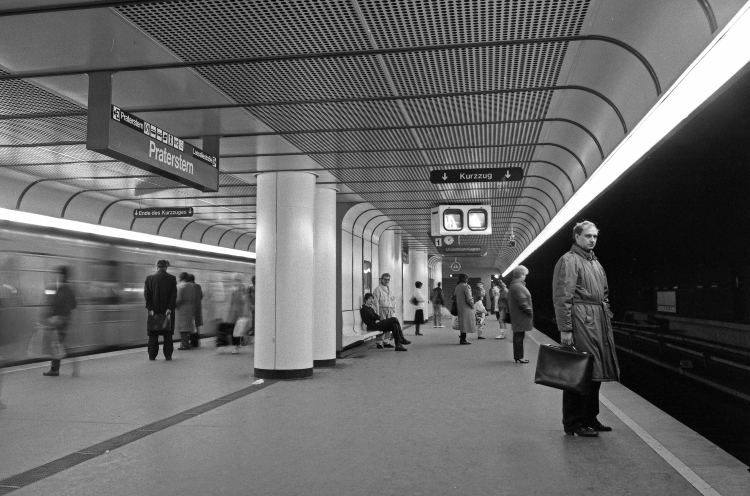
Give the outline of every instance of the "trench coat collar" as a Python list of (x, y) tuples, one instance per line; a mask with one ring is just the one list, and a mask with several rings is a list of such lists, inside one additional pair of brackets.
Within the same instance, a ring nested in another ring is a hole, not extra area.
[(587, 251), (582, 248), (576, 243), (574, 243), (570, 251), (576, 254), (589, 261), (593, 261), (598, 260), (592, 249), (591, 251)]

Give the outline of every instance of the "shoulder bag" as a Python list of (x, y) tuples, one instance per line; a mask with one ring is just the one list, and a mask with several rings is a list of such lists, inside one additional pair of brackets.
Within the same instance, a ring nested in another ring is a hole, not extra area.
[(573, 346), (541, 345), (539, 349), (534, 382), (538, 384), (579, 394), (587, 394), (593, 371), (594, 359), (593, 355), (577, 351)]

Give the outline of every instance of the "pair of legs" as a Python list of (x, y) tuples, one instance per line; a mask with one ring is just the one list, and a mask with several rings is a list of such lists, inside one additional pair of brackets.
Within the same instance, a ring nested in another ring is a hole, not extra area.
[(496, 312), (496, 316), (500, 327), (500, 331), (496, 339), (506, 339), (506, 323), (504, 322), (505, 318), (505, 312), (508, 311), (504, 309)]
[(424, 322), (424, 318), (423, 311), (422, 309), (417, 309), (415, 312), (415, 335), (420, 335), (420, 325)]
[[(54, 358), (51, 361), (49, 371), (44, 373), (44, 375), (52, 375), (54, 376), (59, 375), (59, 371), (61, 363), (61, 359), (68, 355), (67, 338), (67, 333), (62, 330), (58, 331), (58, 336), (62, 350), (62, 357)], [(73, 376), (77, 378), (80, 374), (80, 362), (76, 361), (72, 361), (73, 369)]]
[[(396, 344), (396, 349), (404, 349), (402, 344), (410, 344), (410, 342), (404, 338), (400, 323), (397, 318), (393, 317), (386, 319), (377, 321), (374, 329), (383, 331), (383, 337), (384, 335), (391, 333)], [(380, 345), (379, 340), (377, 345)]]
[(523, 345), (525, 337), (525, 332), (513, 332), (513, 356), (515, 361), (520, 361), (523, 363), (528, 363), (528, 360), (524, 360), (524, 347)]
[(590, 427), (598, 424), (597, 417), (599, 413), (599, 393), (602, 382), (596, 381), (591, 381), (589, 388), (589, 393), (585, 395), (581, 395), (567, 391), (563, 391), (563, 423), (564, 429), (567, 433), (571, 433), (575, 429), (581, 427)]
[(190, 337), (191, 333), (192, 332), (189, 331), (185, 332), (180, 332), (180, 336), (181, 342), (180, 347), (177, 349), (183, 350), (187, 350), (191, 349)]
[(442, 304), (433, 304), (433, 321), (434, 327), (444, 327), (442, 324)]
[(149, 332), (148, 350), (149, 360), (155, 360), (159, 351), (159, 336), (163, 336), (163, 352), (166, 359), (171, 360), (174, 348), (171, 331), (162, 333), (156, 332)]

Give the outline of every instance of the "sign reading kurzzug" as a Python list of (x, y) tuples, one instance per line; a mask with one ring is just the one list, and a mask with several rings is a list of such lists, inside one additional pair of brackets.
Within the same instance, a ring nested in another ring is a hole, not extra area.
[(135, 218), (144, 218), (167, 217), (193, 217), (193, 207), (172, 207), (164, 208), (156, 207), (154, 208), (144, 208), (134, 209), (133, 214)]
[(218, 192), (219, 170), (218, 157), (210, 155), (173, 135), (111, 104), (111, 113), (106, 125), (89, 131), (87, 142), (87, 148), (137, 167), (206, 192)]

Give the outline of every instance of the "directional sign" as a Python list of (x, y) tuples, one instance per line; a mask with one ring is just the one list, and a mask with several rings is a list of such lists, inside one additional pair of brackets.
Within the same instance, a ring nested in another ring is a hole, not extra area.
[(496, 182), (519, 181), (523, 178), (523, 168), (519, 167), (513, 167), (509, 168), (494, 168), (472, 169), (431, 170), (430, 175), (430, 182), (434, 184), (463, 183), (486, 182)]
[(145, 218), (168, 217), (193, 217), (193, 207), (172, 207), (160, 208), (156, 207), (154, 208), (148, 208), (134, 209), (133, 214), (134, 218)]
[(473, 246), (452, 246), (440, 248), (437, 248), (438, 252), (442, 254), (457, 257), (457, 256), (466, 257), (481, 257), (486, 256), (488, 249), (486, 245), (475, 245)]

